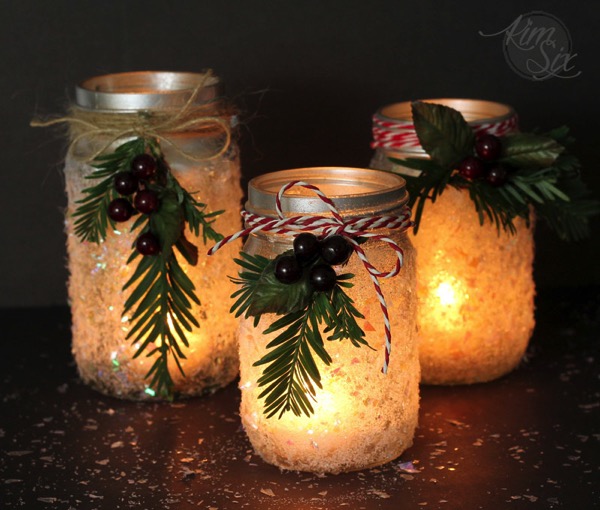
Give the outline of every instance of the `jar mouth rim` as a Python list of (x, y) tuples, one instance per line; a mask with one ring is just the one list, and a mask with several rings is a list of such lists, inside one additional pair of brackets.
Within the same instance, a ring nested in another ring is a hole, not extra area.
[[(513, 107), (503, 103), (485, 100), (460, 98), (436, 98), (434, 99), (421, 99), (422, 102), (441, 104), (452, 108), (459, 111), (470, 126), (486, 123), (498, 122), (517, 115)], [(400, 124), (412, 124), (413, 121), (412, 116), (411, 105), (412, 101), (407, 101), (390, 104), (382, 107), (375, 113), (381, 120), (389, 122), (397, 122)]]
[(178, 108), (183, 107), (190, 98), (192, 93), (200, 85), (204, 84), (194, 100), (194, 105), (203, 105), (218, 99), (222, 93), (221, 79), (211, 74), (207, 73), (160, 71), (138, 71), (134, 72), (115, 73), (102, 75), (89, 78), (77, 84), (75, 91), (75, 102), (77, 106), (85, 109), (103, 111), (127, 111)]
[[(341, 215), (360, 216), (367, 214), (384, 214), (405, 205), (408, 200), (405, 179), (397, 174), (380, 170), (348, 167), (306, 167), (272, 172), (251, 179), (248, 185), (248, 200), (245, 207), (249, 212), (269, 217), (276, 217), (276, 198), (281, 187), (292, 181), (303, 181), (316, 186), (332, 200)], [(283, 213), (287, 215), (330, 213), (328, 206), (312, 191), (297, 186), (285, 192), (281, 202)]]

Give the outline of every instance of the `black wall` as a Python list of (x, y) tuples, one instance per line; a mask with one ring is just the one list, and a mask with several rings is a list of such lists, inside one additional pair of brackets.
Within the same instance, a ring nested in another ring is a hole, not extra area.
[[(0, 0), (0, 112), (1, 173), (0, 196), (0, 306), (27, 306), (65, 303), (66, 277), (62, 209), (65, 203), (61, 165), (65, 142), (56, 131), (28, 128), (29, 120), (36, 114), (61, 113), (77, 81), (97, 74), (135, 70), (200, 70), (210, 67), (225, 80), (228, 92), (246, 113), (242, 133), (243, 171), (246, 178), (268, 171), (301, 166), (328, 165), (367, 166), (370, 158), (370, 117), (377, 108), (388, 103), (427, 97), (475, 97), (510, 103), (520, 112), (522, 128), (551, 127), (564, 123), (571, 126), (578, 141), (576, 151), (586, 166), (586, 180), (600, 197), (598, 157), (600, 126), (598, 22), (600, 3), (552, 1), (455, 2), (394, 0), (297, 2), (122, 0), (38, 0)], [(555, 78), (539, 82), (524, 79), (509, 68), (502, 54), (502, 38), (482, 38), (477, 32), (498, 32), (521, 14), (540, 9), (558, 17), (569, 30), (577, 57), (572, 61), (583, 74), (573, 79)], [(599, 220), (593, 221), (595, 240), (572, 245), (559, 243), (543, 225), (537, 231), (536, 279), (539, 286), (600, 284), (598, 257)]]

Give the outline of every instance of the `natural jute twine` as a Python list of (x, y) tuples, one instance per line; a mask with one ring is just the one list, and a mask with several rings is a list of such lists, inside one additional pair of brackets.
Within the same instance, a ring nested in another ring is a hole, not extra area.
[[(211, 71), (207, 71), (202, 80), (191, 92), (190, 97), (181, 108), (172, 110), (141, 110), (129, 113), (112, 113), (86, 110), (74, 105), (69, 106), (69, 115), (47, 119), (33, 119), (30, 124), (33, 127), (48, 127), (63, 124), (69, 125), (69, 141), (68, 154), (72, 155), (77, 143), (84, 139), (102, 138), (108, 140), (101, 148), (85, 158), (86, 162), (93, 161), (118, 140), (131, 137), (154, 138), (171, 146), (176, 153), (190, 160), (198, 162), (217, 159), (227, 151), (230, 145), (232, 136), (231, 127), (231, 118), (234, 113), (232, 107), (223, 105), (217, 102), (203, 105), (194, 105), (194, 101), (212, 75)], [(226, 139), (213, 155), (197, 157), (182, 150), (170, 139), (170, 135), (183, 132), (222, 133)]]

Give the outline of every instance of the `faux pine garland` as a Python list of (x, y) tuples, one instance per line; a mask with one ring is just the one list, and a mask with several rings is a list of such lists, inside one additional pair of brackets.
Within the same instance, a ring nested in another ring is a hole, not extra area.
[(536, 216), (545, 219), (562, 240), (581, 240), (589, 235), (589, 218), (600, 213), (600, 202), (589, 197), (589, 192), (581, 179), (581, 164), (567, 149), (573, 141), (568, 128), (564, 126), (545, 133), (515, 133), (499, 138), (487, 134), (477, 140), (474, 133), (460, 112), (444, 105), (414, 101), (412, 105), (413, 122), (419, 142), (430, 158), (389, 159), (396, 164), (420, 171), (419, 176), (404, 175), (410, 197), (410, 204), (414, 209), (415, 234), (418, 230), (427, 200), (434, 202), (448, 185), (468, 192), (482, 225), (488, 220), (497, 226), (498, 231), (515, 232), (515, 218), (523, 218), (528, 226), (530, 219), (530, 208), (534, 209)]

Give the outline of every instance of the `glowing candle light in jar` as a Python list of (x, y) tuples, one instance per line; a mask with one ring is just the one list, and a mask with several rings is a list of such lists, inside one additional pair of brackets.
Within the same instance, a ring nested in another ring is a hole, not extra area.
[[(71, 146), (65, 167), (68, 208), (66, 215), (70, 279), (69, 294), (72, 313), (73, 352), (80, 375), (85, 382), (104, 393), (124, 398), (143, 399), (156, 395), (145, 377), (156, 357), (147, 355), (152, 345), (139, 357), (133, 358), (144, 339), (133, 341), (126, 338), (133, 326), (135, 307), (123, 314), (124, 305), (133, 288), (123, 291), (124, 284), (132, 275), (140, 259), (127, 263), (139, 231), (131, 232), (138, 215), (117, 224), (114, 230), (109, 227), (105, 239), (99, 243), (81, 240), (76, 234), (74, 213), (87, 188), (100, 181), (86, 179), (95, 171), (90, 162), (100, 154), (111, 154), (118, 147), (137, 136), (145, 136), (158, 143), (174, 177), (193, 199), (206, 205), (205, 213), (224, 210), (222, 214), (206, 218), (217, 233), (239, 228), (239, 205), (242, 197), (238, 148), (227, 133), (231, 128), (232, 113), (221, 95), (221, 82), (211, 74), (156, 72), (138, 72), (100, 76), (85, 81), (77, 87), (72, 115), (81, 121), (71, 121)], [(200, 325), (185, 334), (190, 346), (180, 345), (185, 358), (181, 360), (184, 378), (171, 355), (168, 370), (173, 378), (175, 394), (196, 395), (212, 391), (229, 383), (237, 374), (236, 322), (229, 313), (228, 297), (234, 289), (225, 276), (234, 273), (236, 267), (230, 257), (207, 258), (201, 228), (198, 235), (186, 227), (185, 238), (199, 248), (197, 265), (190, 264), (177, 252), (178, 263), (193, 284), (201, 304), (191, 303), (190, 312)], [(80, 131), (84, 121), (97, 127), (87, 132)], [(167, 315), (167, 327), (175, 332), (173, 316)], [(237, 252), (235, 245), (226, 248), (231, 256)], [(202, 120), (209, 117), (218, 121)]]
[[(257, 383), (265, 368), (254, 364), (268, 352), (267, 346), (278, 333), (262, 334), (280, 315), (265, 313), (256, 328), (252, 317), (242, 320), (240, 325), (241, 415), (243, 425), (254, 448), (263, 459), (282, 468), (323, 473), (336, 473), (372, 467), (393, 460), (411, 445), (417, 421), (419, 369), (415, 325), (416, 306), (414, 252), (405, 230), (381, 230), (404, 251), (404, 262), (399, 275), (388, 279), (380, 279), (381, 289), (387, 303), (393, 338), (393, 346), (387, 374), (382, 373), (385, 345), (384, 323), (381, 307), (370, 276), (356, 253), (352, 254), (346, 266), (335, 267), (338, 273), (351, 273), (354, 286), (345, 290), (365, 319), (357, 319), (371, 348), (354, 346), (348, 339), (327, 341), (327, 332), (322, 331), (325, 348), (331, 357), (329, 366), (317, 358), (316, 363), (321, 376), (321, 388), (316, 388), (312, 414), (287, 412), (268, 418), (265, 414), (265, 400), (259, 396), (266, 389)], [(255, 178), (249, 184), (248, 212), (265, 218), (276, 218), (276, 196), (282, 186), (293, 181), (304, 181), (317, 187), (332, 200), (343, 219), (400, 214), (407, 199), (403, 178), (389, 173), (355, 168), (309, 168), (281, 171)], [(311, 191), (298, 186), (284, 193), (281, 206), (284, 216), (331, 216), (327, 206)], [(244, 253), (272, 258), (292, 248), (293, 237), (271, 232), (258, 232), (250, 235), (244, 247)], [(387, 271), (394, 266), (397, 253), (381, 240), (367, 239), (362, 247), (370, 263), (377, 269)]]
[[(523, 220), (516, 219), (516, 234), (498, 233), (496, 226), (488, 221), (481, 225), (474, 205), (467, 191), (448, 186), (434, 203), (428, 201), (424, 209), (418, 233), (411, 236), (418, 254), (417, 286), (419, 299), (418, 315), (420, 359), (423, 382), (434, 384), (461, 384), (492, 380), (513, 370), (522, 358), (534, 327), (534, 285), (532, 271), (534, 249), (533, 227), (527, 228)], [(416, 135), (409, 102), (384, 107), (374, 115), (374, 155), (370, 167), (390, 170), (402, 174), (415, 175), (413, 170), (392, 162), (388, 158), (428, 158)], [(517, 118), (513, 108), (498, 103), (461, 99), (436, 99), (427, 101), (451, 107), (459, 111), (477, 134), (489, 133), (499, 136), (517, 131)]]

